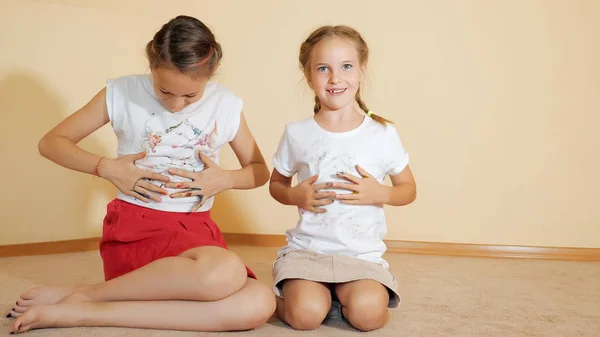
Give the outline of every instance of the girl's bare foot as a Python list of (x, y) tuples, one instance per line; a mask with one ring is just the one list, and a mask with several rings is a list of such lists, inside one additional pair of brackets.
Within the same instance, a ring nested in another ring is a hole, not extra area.
[(121, 327), (194, 331), (239, 331), (253, 329), (265, 323), (272, 315), (275, 310), (275, 296), (271, 288), (253, 279), (249, 279), (242, 290), (223, 299), (216, 301), (170, 300), (148, 301), (93, 301), (88, 294), (76, 292), (68, 296), (60, 304), (33, 306), (9, 324), (8, 331), (12, 333), (20, 333), (34, 329), (45, 328), (76, 327)]
[(16, 301), (12, 308), (4, 314), (9, 318), (16, 318), (26, 311), (29, 307), (41, 305), (51, 305), (60, 303), (68, 296), (75, 292), (79, 292), (84, 293), (92, 287), (88, 285), (77, 285), (79, 286), (63, 287), (35, 287), (20, 295), (20, 299)]
[(14, 321), (9, 324), (9, 333), (22, 333), (33, 329), (53, 327), (70, 327), (79, 325), (82, 317), (86, 315), (89, 310), (94, 310), (96, 303), (92, 302), (90, 298), (85, 294), (76, 292), (65, 297), (63, 301), (57, 304), (51, 305), (37, 305), (28, 309), (27, 311), (19, 315)]

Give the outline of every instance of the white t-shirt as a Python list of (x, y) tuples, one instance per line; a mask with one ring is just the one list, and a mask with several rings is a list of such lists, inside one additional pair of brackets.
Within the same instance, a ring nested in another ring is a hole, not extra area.
[[(410, 159), (400, 140), (396, 129), (391, 125), (384, 126), (366, 116), (361, 125), (351, 131), (339, 133), (328, 132), (317, 124), (313, 117), (307, 119), (287, 124), (273, 160), (274, 168), (284, 176), (290, 177), (297, 173), (299, 183), (316, 174), (320, 175), (315, 184), (338, 181), (347, 182), (336, 175), (337, 171), (347, 173), (360, 177), (355, 165), (360, 166), (382, 183), (386, 175), (396, 175), (403, 171)], [(326, 254), (336, 254), (350, 256), (381, 264), (388, 268), (387, 262), (381, 257), (387, 248), (383, 240), (387, 232), (386, 222), (383, 208), (375, 206), (361, 205), (348, 205), (336, 200), (332, 204), (323, 206), (327, 213), (314, 213), (299, 208), (300, 219), (295, 227), (286, 231), (288, 244), (278, 251), (279, 256), (293, 249), (301, 249)], [(343, 190), (334, 190), (340, 194), (353, 192)]]
[[(214, 82), (208, 82), (202, 98), (179, 112), (173, 113), (161, 105), (154, 92), (151, 74), (126, 76), (108, 80), (106, 90), (106, 100), (110, 121), (118, 140), (117, 156), (146, 152), (146, 157), (135, 162), (137, 167), (166, 175), (174, 182), (190, 181), (189, 179), (171, 175), (166, 171), (170, 168), (178, 168), (191, 171), (202, 171), (205, 165), (199, 160), (197, 152), (201, 151), (219, 165), (220, 149), (234, 138), (238, 131), (243, 103), (241, 99), (226, 88)], [(118, 198), (134, 204), (158, 210), (176, 212), (190, 212), (198, 201), (197, 197), (172, 198), (168, 195), (160, 195), (161, 202), (152, 201), (148, 203), (138, 200), (119, 191)], [(210, 197), (198, 211), (205, 211), (211, 208), (214, 199)], [(165, 188), (169, 194), (180, 190)], [(162, 182), (150, 181), (160, 186)]]

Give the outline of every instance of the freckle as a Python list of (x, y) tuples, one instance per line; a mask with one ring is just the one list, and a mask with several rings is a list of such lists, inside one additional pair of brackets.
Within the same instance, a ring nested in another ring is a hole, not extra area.
[(181, 183), (176, 186), (178, 188), (183, 188), (184, 186), (185, 185)]
[(188, 192), (184, 195), (187, 197), (191, 196), (193, 194), (190, 192)]

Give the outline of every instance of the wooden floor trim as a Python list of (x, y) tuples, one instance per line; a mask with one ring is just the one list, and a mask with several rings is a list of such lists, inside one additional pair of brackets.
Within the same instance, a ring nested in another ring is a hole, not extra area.
[[(536, 259), (593, 261), (600, 261), (600, 248), (539, 247), (525, 246), (492, 245), (406, 241), (386, 240), (389, 252), (409, 254), (419, 254), (476, 257)], [(87, 238), (83, 239), (9, 245), (0, 246), (0, 257), (5, 257), (54, 254), (97, 250), (100, 238)], [(251, 246), (280, 247), (286, 243), (284, 235), (254, 234), (224, 233), (225, 239), (228, 245), (242, 245)]]
[(94, 250), (98, 249), (100, 238), (86, 238), (84, 239), (65, 240), (59, 241), (43, 242), (8, 245), (0, 245), (0, 257), (26, 256), (33, 255), (42, 255), (51, 254), (70, 253)]

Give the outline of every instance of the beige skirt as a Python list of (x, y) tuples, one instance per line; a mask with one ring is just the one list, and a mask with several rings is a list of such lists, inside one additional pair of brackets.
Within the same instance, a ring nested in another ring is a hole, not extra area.
[(387, 268), (379, 264), (348, 256), (321, 254), (303, 250), (292, 250), (279, 257), (273, 264), (273, 280), (274, 284), (273, 289), (277, 296), (283, 298), (282, 286), (285, 279), (301, 279), (326, 283), (344, 283), (357, 280), (370, 279), (378, 282), (387, 288), (390, 296), (388, 307), (393, 308), (397, 307), (402, 300), (398, 292), (398, 285), (396, 279)]

